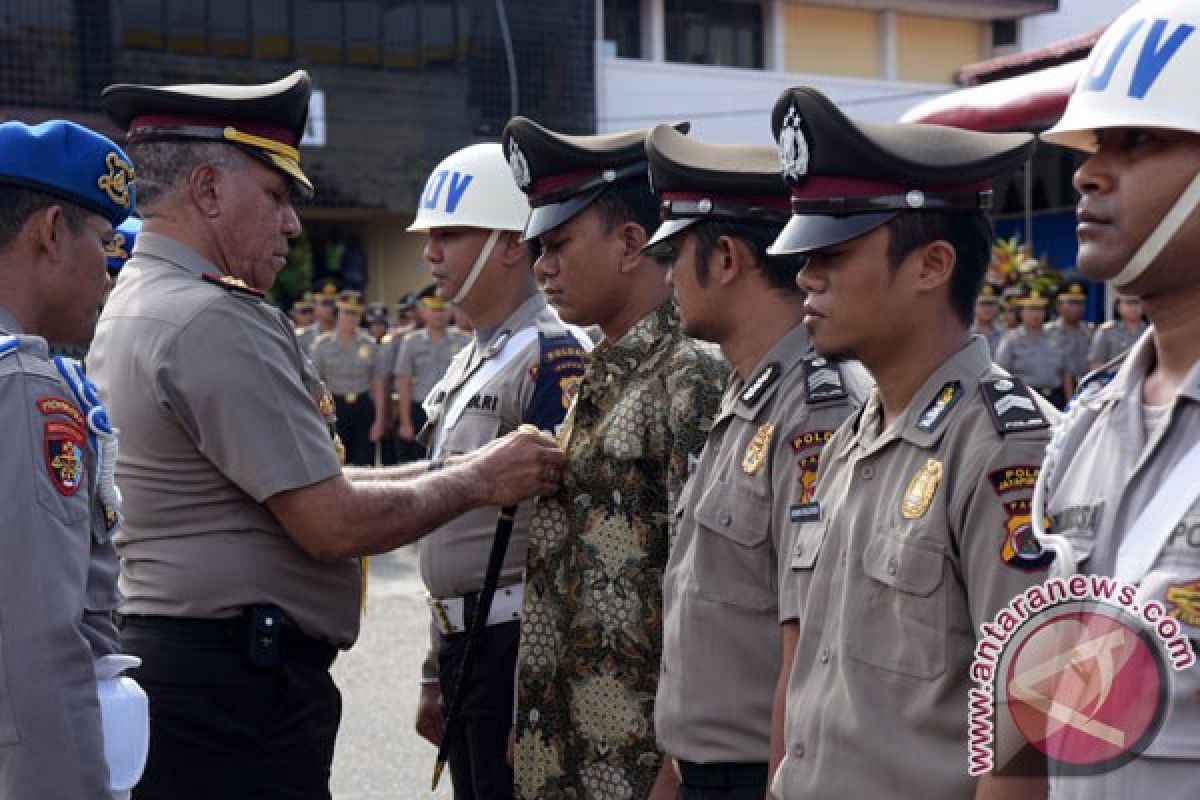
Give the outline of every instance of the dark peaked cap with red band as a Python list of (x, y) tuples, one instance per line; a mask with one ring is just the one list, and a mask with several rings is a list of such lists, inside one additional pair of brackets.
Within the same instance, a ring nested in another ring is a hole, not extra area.
[(990, 179), (1022, 165), (1031, 154), (1035, 137), (1026, 133), (981, 133), (938, 125), (858, 122), (847, 118), (826, 96), (809, 87), (787, 89), (776, 102), (771, 118), (784, 177), (790, 187), (792, 218), (768, 251), (772, 255), (809, 253), (864, 235), (906, 210), (966, 212), (989, 209), (991, 202)]
[[(526, 239), (532, 239), (566, 222), (587, 207), (606, 189), (622, 181), (646, 180), (647, 164), (644, 144), (648, 129), (597, 135), (567, 135), (552, 131), (527, 118), (518, 116), (511, 119), (503, 130), (502, 144), (518, 187), (527, 195), (532, 209), (523, 234)], [(690, 127), (688, 123), (678, 123), (676, 127), (685, 133)]]
[(684, 136), (669, 125), (658, 125), (646, 138), (645, 147), (650, 166), (650, 184), (659, 197), (662, 222), (646, 246), (648, 250), (704, 219), (759, 221), (781, 228), (789, 219), (789, 189), (782, 179), (780, 162), (776, 148), (766, 146), (709, 144)]
[(222, 142), (237, 146), (250, 155), (285, 174), (305, 197), (312, 197), (313, 185), (300, 166), (299, 144), (306, 122), (312, 82), (306, 71), (298, 70), (281, 80), (259, 85), (198, 84), (164, 86), (118, 84), (107, 87), (101, 94), (104, 109), (115, 122), (126, 129), (128, 143), (170, 140), (198, 140)]

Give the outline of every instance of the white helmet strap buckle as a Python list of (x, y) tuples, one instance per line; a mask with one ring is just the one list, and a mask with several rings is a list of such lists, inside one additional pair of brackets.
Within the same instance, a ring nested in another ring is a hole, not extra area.
[(501, 231), (494, 228), (490, 233), (461, 287), (451, 300), (452, 304), (461, 304), (469, 294), (481, 273), (486, 262), (490, 256), (499, 238)]
[(1161, 252), (1200, 204), (1200, 172), (1192, 180), (1153, 232), (1147, 238), (1125, 267), (1110, 280), (1118, 288), (1126, 286), (1140, 277)]

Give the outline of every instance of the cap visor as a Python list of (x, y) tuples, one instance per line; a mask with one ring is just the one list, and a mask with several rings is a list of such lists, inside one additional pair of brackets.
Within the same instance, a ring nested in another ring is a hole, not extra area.
[(656, 256), (664, 243), (672, 237), (682, 232), (701, 220), (697, 218), (687, 218), (685, 219), (674, 219), (663, 221), (643, 249), (643, 254), (649, 256)]
[(570, 197), (563, 201), (533, 208), (526, 224), (523, 236), (524, 240), (531, 240), (559, 226), (575, 216), (593, 202), (607, 187), (606, 185), (578, 195)]
[(774, 256), (809, 253), (859, 237), (884, 224), (899, 213), (895, 211), (888, 212), (837, 216), (805, 215), (793, 215), (767, 251), (768, 255)]

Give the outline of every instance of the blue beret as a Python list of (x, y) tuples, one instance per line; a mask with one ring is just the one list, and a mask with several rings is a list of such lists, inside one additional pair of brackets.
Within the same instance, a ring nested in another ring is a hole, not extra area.
[(16, 121), (0, 124), (0, 184), (16, 185), (44, 192), (70, 202), (106, 218), (115, 226), (127, 218), (134, 208), (133, 168), (127, 155), (108, 138), (70, 121), (52, 120), (33, 126)]
[(139, 232), (142, 226), (142, 222), (137, 216), (131, 216), (116, 228), (113, 238), (106, 247), (107, 267), (110, 273), (117, 274), (131, 255)]

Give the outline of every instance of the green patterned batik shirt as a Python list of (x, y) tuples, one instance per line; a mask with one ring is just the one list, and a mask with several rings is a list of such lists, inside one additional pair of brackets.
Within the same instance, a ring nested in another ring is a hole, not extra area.
[(522, 800), (641, 800), (647, 796), (662, 762), (653, 731), (653, 705), (659, 675), (662, 631), (661, 581), (669, 550), (669, 516), (712, 425), (729, 369), (716, 349), (683, 336), (673, 302), (668, 302), (641, 320), (614, 344), (603, 343), (594, 350), (561, 434), (571, 461), (558, 494), (538, 501), (530, 526), (524, 612), (518, 661), (515, 766), (516, 796)]

